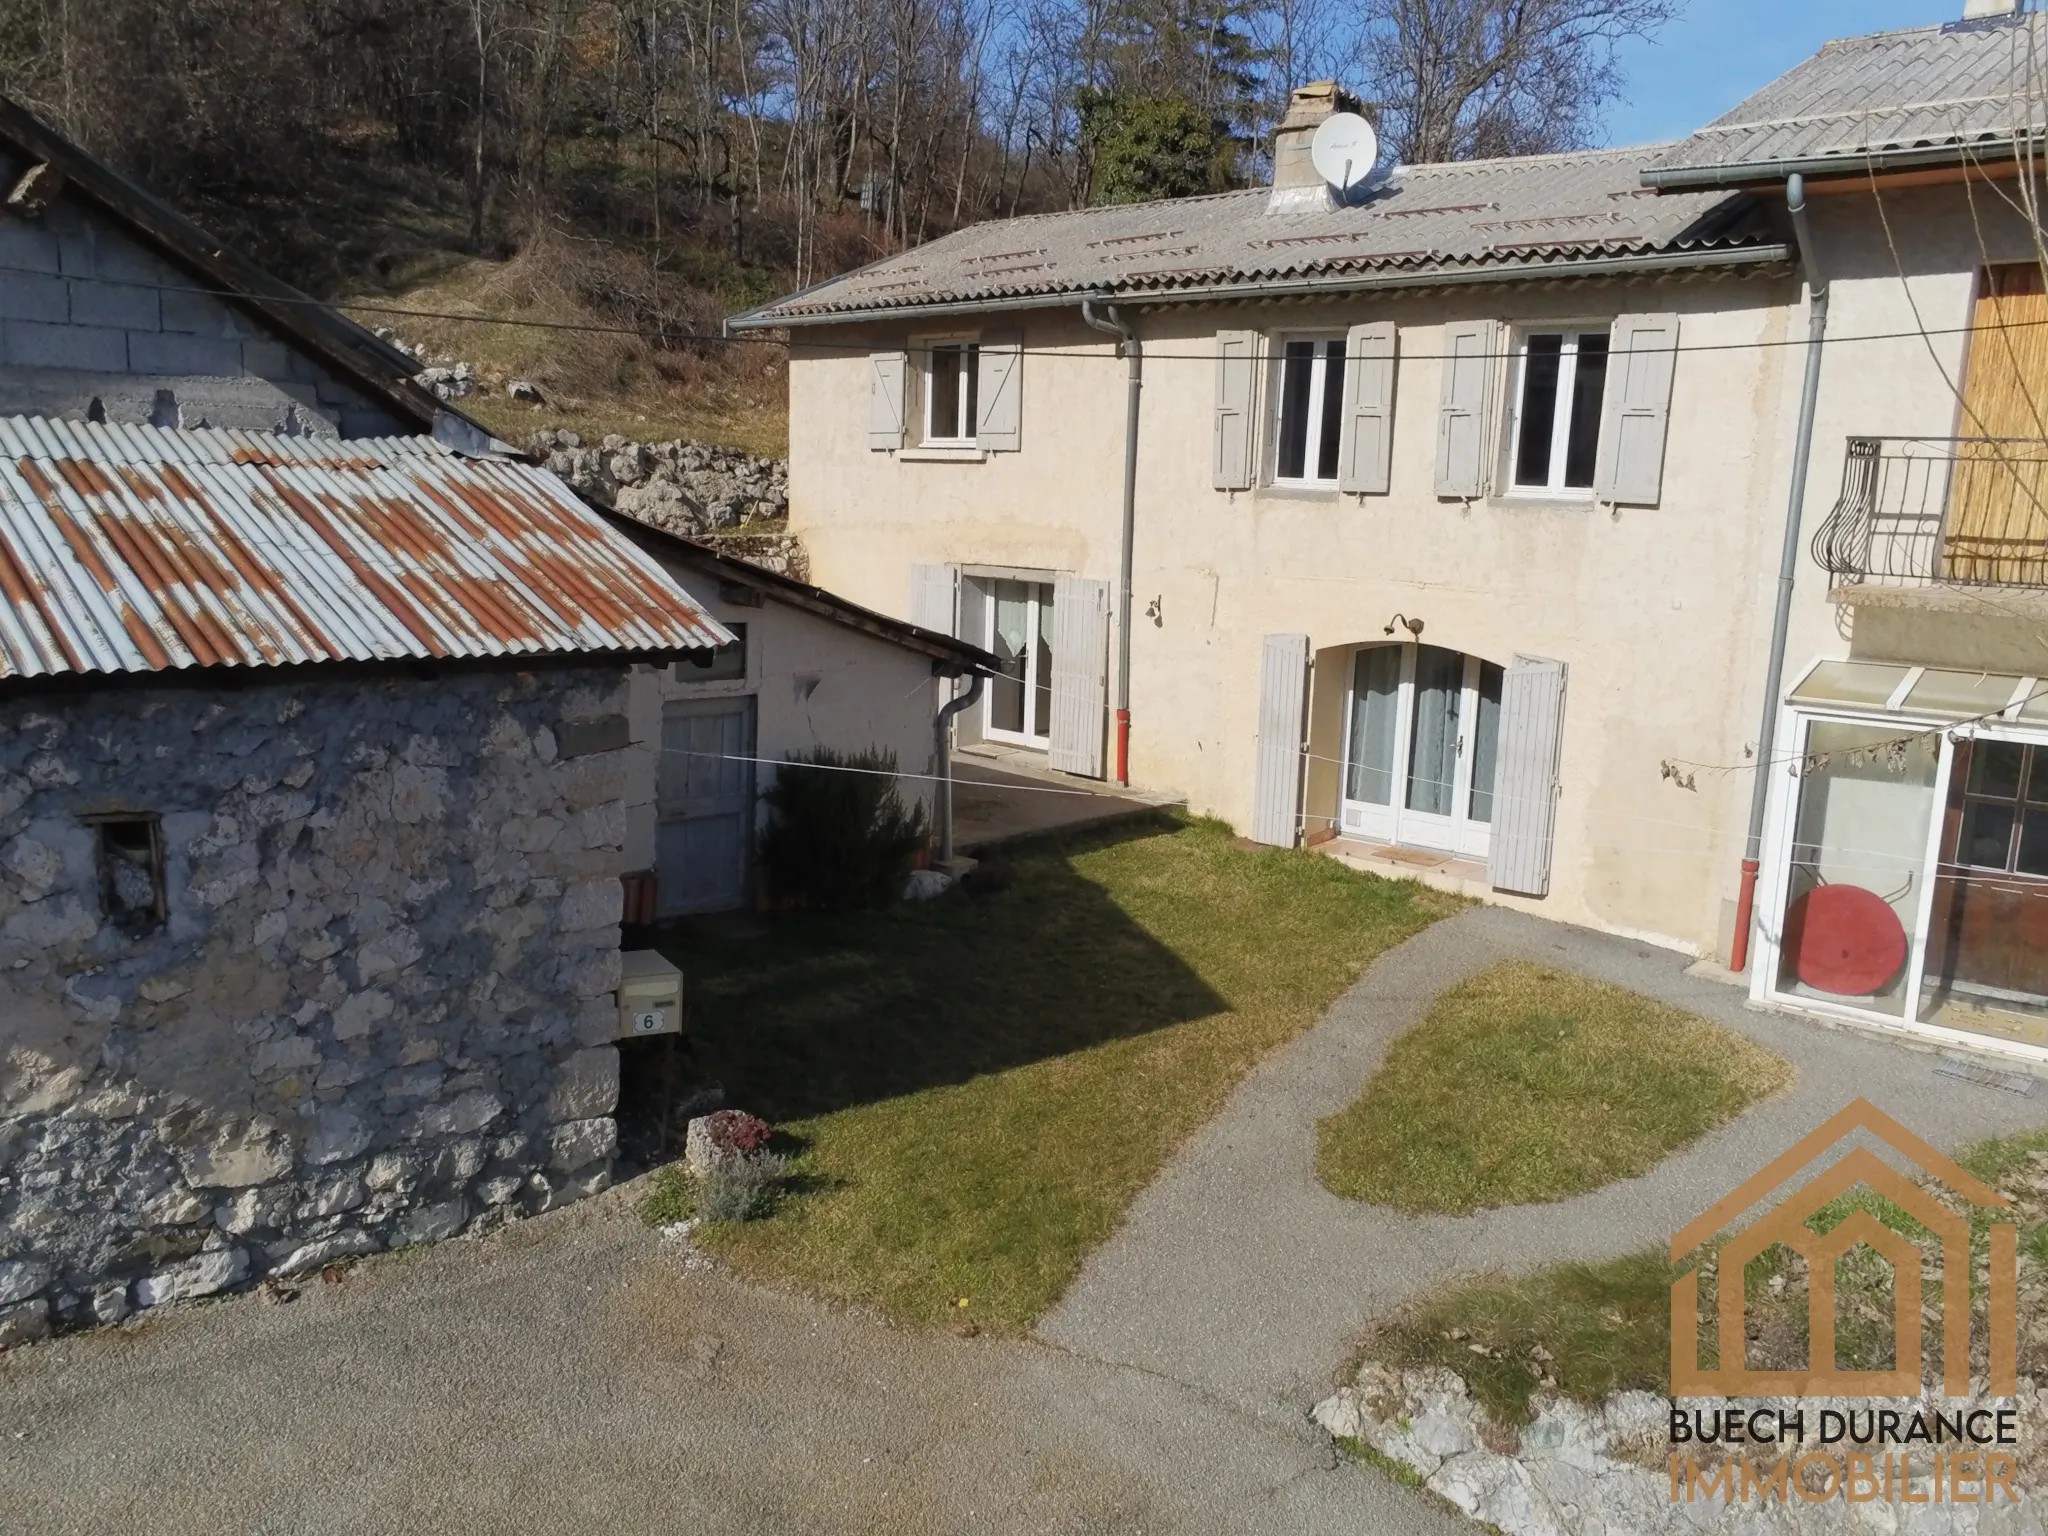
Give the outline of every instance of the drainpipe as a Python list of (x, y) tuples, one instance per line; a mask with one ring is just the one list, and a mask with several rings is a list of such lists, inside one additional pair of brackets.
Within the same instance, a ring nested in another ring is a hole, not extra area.
[(938, 818), (940, 836), (939, 865), (950, 873), (954, 857), (954, 831), (951, 746), (951, 724), (954, 716), (977, 703), (982, 695), (985, 679), (979, 672), (972, 675), (968, 690), (941, 706), (935, 718)]
[(1093, 299), (1082, 299), (1081, 317), (1088, 326), (1119, 337), (1119, 352), (1127, 361), (1127, 405), (1125, 437), (1118, 615), (1119, 664), (1117, 674), (1115, 777), (1119, 786), (1128, 786), (1128, 753), (1130, 718), (1131, 626), (1137, 454), (1142, 383), (1142, 350), (1133, 330), (1113, 306), (1106, 306), (1102, 319), (1095, 314)]
[(1757, 748), (1757, 762), (1740, 883), (1730, 969), (1738, 973), (1746, 969), (1777, 719), (1808, 475), (1829, 305), (1829, 289), (1820, 272), (1810, 230), (1802, 175), (1795, 173), (1787, 178), (1787, 205), (1806, 278), (1809, 301), (1808, 349), (1795, 446)]

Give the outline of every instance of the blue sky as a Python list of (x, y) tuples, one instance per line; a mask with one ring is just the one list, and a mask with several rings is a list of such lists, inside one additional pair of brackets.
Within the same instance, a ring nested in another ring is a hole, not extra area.
[(1629, 44), (1621, 59), (1628, 76), (1625, 100), (1608, 109), (1606, 141), (1617, 146), (1676, 138), (1724, 113), (1758, 88), (1807, 57), (1832, 38), (1960, 19), (1964, 0), (1685, 0), (1682, 14), (1651, 43)]

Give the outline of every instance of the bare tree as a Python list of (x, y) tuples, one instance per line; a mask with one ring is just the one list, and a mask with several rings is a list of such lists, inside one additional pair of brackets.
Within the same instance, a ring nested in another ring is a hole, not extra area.
[(1647, 36), (1673, 16), (1675, 0), (1373, 0), (1361, 46), (1365, 90), (1377, 102), (1381, 125), (1403, 159), (1416, 163), (1543, 152), (1579, 146), (1594, 138), (1603, 109), (1619, 95), (1623, 82), (1616, 61), (1616, 46), (1628, 38)]

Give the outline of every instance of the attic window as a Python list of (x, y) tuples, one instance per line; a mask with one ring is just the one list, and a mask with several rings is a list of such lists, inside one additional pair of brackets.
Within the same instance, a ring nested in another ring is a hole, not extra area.
[(167, 909), (160, 821), (155, 815), (125, 815), (96, 818), (102, 911), (108, 922), (130, 937), (143, 937), (161, 930), (166, 921)]
[(747, 674), (747, 624), (729, 621), (726, 626), (736, 636), (732, 644), (699, 649), (673, 664), (673, 679), (680, 683), (702, 683), (744, 680)]

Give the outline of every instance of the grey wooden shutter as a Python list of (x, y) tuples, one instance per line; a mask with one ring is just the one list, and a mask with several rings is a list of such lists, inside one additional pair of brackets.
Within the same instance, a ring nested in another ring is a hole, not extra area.
[(1301, 774), (1308, 636), (1296, 634), (1265, 635), (1262, 649), (1256, 775), (1252, 838), (1259, 843), (1292, 848), (1296, 842)]
[(1494, 888), (1532, 896), (1545, 896), (1549, 888), (1566, 678), (1564, 662), (1518, 655), (1503, 678), (1488, 874)]
[(1615, 503), (1654, 505), (1659, 501), (1679, 325), (1675, 313), (1621, 316), (1613, 327), (1595, 485), (1597, 497)]
[(1383, 494), (1390, 490), (1391, 439), (1397, 350), (1397, 328), (1391, 321), (1350, 327), (1346, 341), (1344, 386), (1345, 394), (1338, 488), (1344, 492)]
[(870, 353), (868, 439), (871, 450), (893, 450), (901, 447), (904, 434), (904, 410), (907, 355), (901, 350)]
[(1096, 778), (1104, 776), (1104, 755), (1108, 621), (1108, 582), (1062, 575), (1055, 580), (1052, 655), (1052, 714), (1048, 762), (1055, 769)]
[(1487, 437), (1499, 326), (1488, 320), (1447, 324), (1441, 349), (1442, 384), (1437, 446), (1436, 494), (1445, 497), (1477, 497), (1486, 494), (1488, 475)]
[(1217, 364), (1213, 426), (1212, 475), (1214, 488), (1228, 490), (1249, 489), (1253, 482), (1253, 421), (1258, 333), (1250, 331), (1220, 331), (1217, 335)]
[(978, 403), (977, 444), (984, 451), (1011, 452), (1021, 448), (1021, 334), (1002, 333), (983, 337), (979, 345), (977, 392)]
[(957, 567), (943, 564), (914, 564), (911, 568), (911, 589), (910, 621), (922, 628), (944, 635), (954, 634)]
[[(989, 646), (987, 592), (981, 580), (961, 574), (957, 580), (957, 614), (952, 632), (956, 637), (982, 648)], [(955, 742), (962, 745), (976, 743), (984, 739), (987, 684), (984, 684), (984, 700), (954, 716)]]

